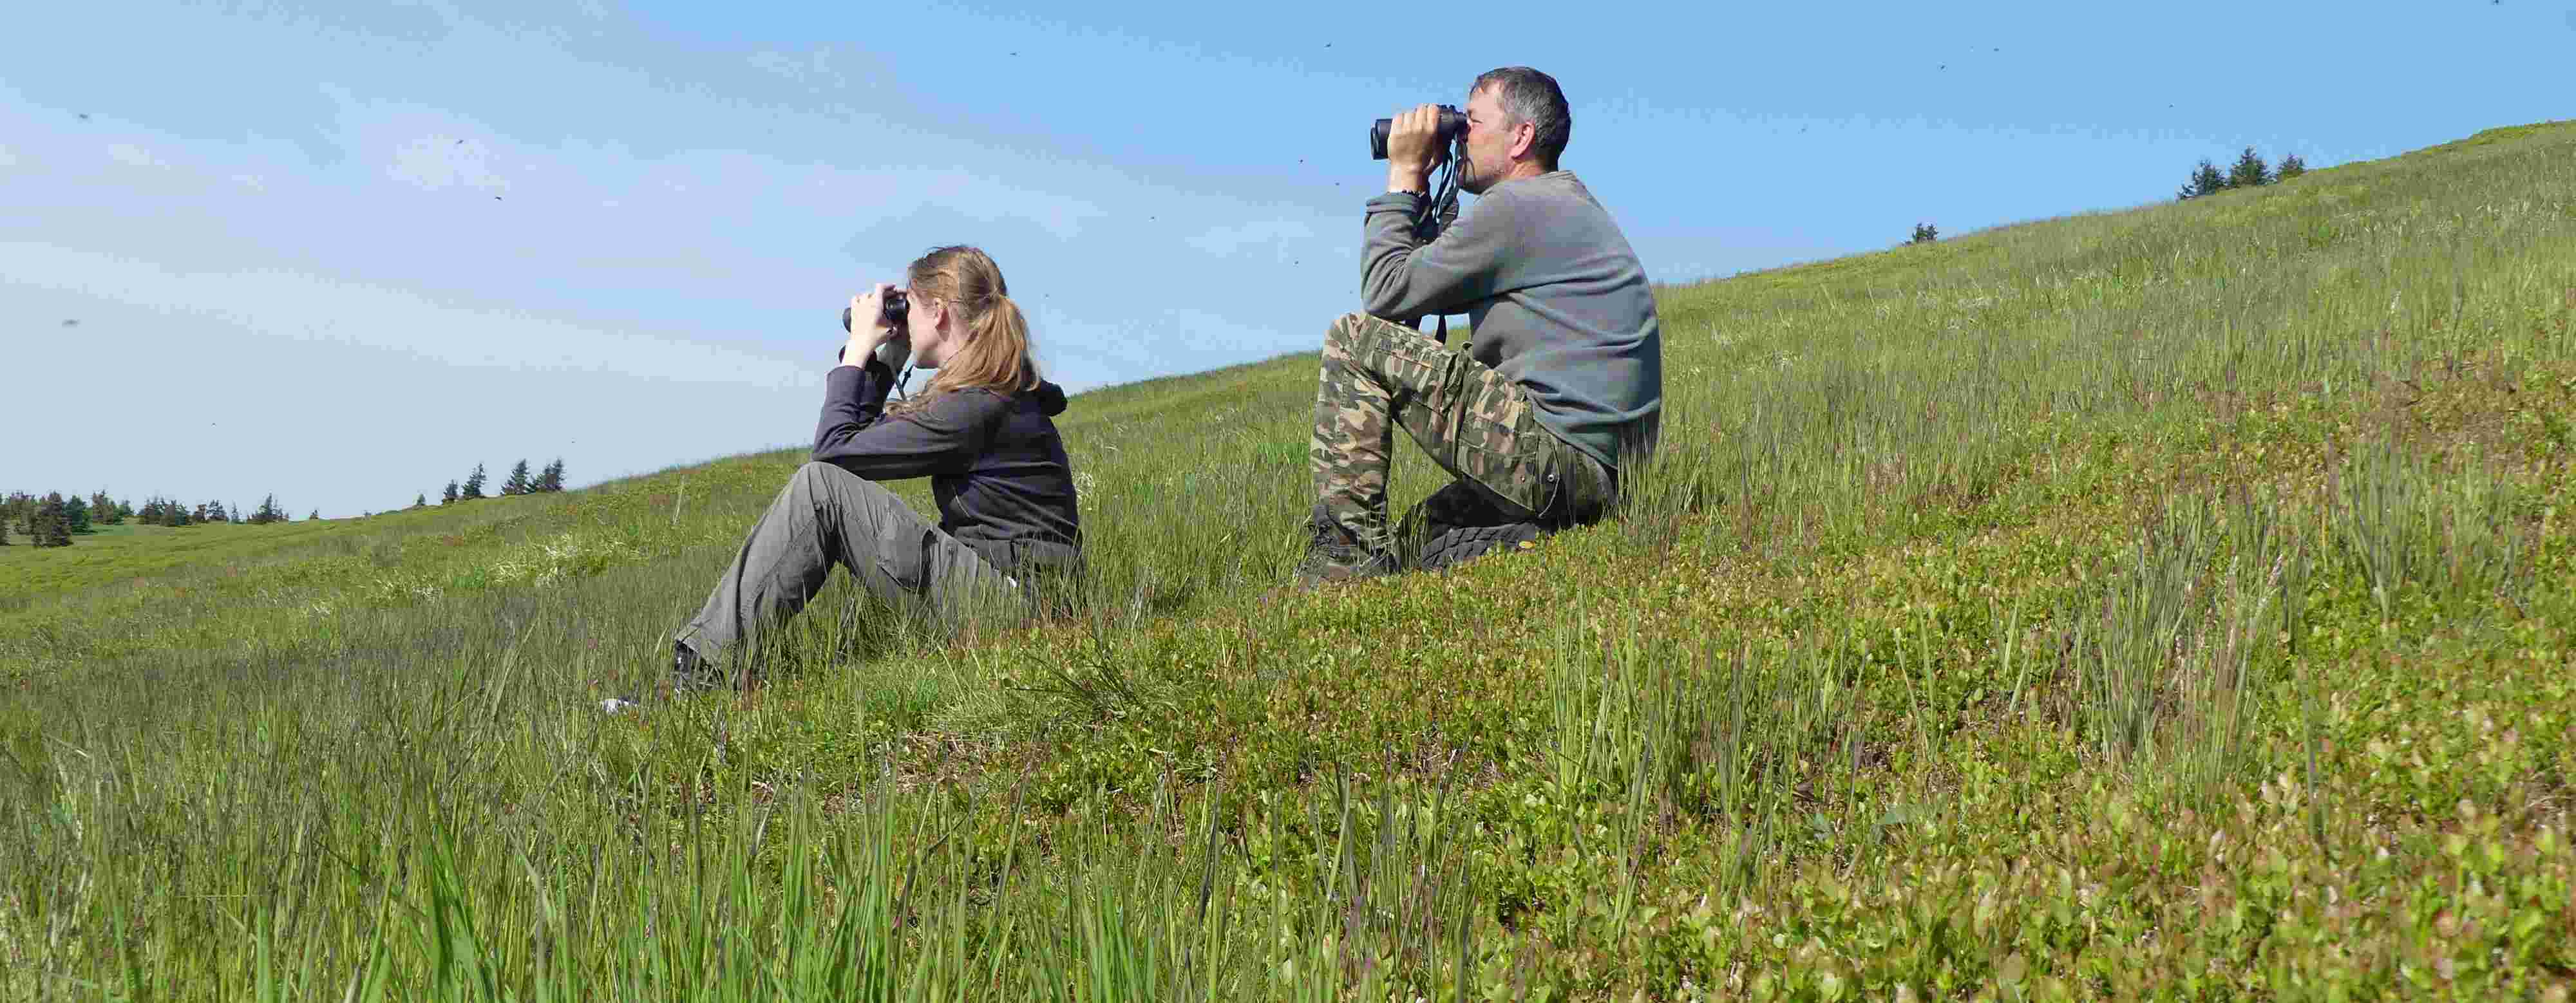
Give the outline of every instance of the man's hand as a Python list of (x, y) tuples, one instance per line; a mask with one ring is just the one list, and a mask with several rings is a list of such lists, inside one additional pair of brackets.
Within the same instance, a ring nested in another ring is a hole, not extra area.
[(840, 365), (864, 366), (876, 347), (892, 334), (892, 329), (883, 323), (883, 295), (893, 288), (889, 283), (875, 283), (869, 292), (853, 297), (850, 304), (852, 322), (850, 336), (842, 352)]
[(1432, 104), (1423, 104), (1409, 111), (1400, 112), (1392, 117), (1387, 145), (1389, 163), (1388, 190), (1428, 194), (1428, 173), (1446, 159), (1447, 149), (1438, 140), (1439, 108)]

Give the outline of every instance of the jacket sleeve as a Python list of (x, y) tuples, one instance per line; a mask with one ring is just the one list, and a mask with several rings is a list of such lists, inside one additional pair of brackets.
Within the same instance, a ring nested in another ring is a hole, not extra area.
[(893, 480), (924, 476), (962, 466), (985, 450), (1005, 403), (990, 393), (972, 390), (943, 393), (917, 410), (899, 416), (886, 415), (883, 404), (894, 378), (882, 363), (872, 359), (864, 366), (838, 366), (827, 377), (826, 395), (811, 460), (831, 463), (869, 480)]
[(1466, 312), (1471, 305), (1508, 289), (1505, 278), (1516, 236), (1512, 199), (1498, 194), (1479, 198), (1430, 243), (1416, 248), (1408, 231), (1411, 215), (1426, 196), (1401, 191), (1377, 196), (1367, 203), (1363, 257), (1363, 303), (1367, 314), (1385, 319), (1404, 321), (1427, 315)]

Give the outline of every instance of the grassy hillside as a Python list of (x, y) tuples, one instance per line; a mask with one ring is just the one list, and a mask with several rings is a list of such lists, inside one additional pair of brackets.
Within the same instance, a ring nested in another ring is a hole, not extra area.
[[(1083, 394), (1064, 418), (1096, 564), (1076, 616), (968, 639), (925, 637), (838, 580), (781, 641), (786, 670), (769, 689), (603, 718), (595, 701), (639, 689), (801, 455), (764, 452), (553, 494), (338, 523), (0, 610), (0, 985), (33, 996), (1256, 998), (2566, 997), (2576, 974), (2576, 852), (2568, 842), (2576, 748), (2576, 554), (2567, 525), (2576, 382), (2576, 123), (2551, 123), (2183, 203), (2010, 226), (1926, 245), (1658, 291), (1668, 351), (1665, 447), (1616, 520), (1440, 574), (1280, 596), (1306, 509), (1312, 355)], [(1428, 462), (1408, 452), (1395, 491), (1406, 502), (1438, 486)]]

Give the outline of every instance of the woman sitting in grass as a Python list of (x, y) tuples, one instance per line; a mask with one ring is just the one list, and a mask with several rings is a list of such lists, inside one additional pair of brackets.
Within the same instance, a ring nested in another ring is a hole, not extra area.
[[(909, 266), (904, 320), (888, 328), (880, 315), (890, 286), (881, 283), (851, 301), (852, 332), (839, 366), (831, 370), (811, 460), (797, 471), (756, 525), (697, 616), (675, 636), (673, 688), (683, 693), (751, 679), (758, 634), (795, 615), (822, 586), (835, 562), (846, 567), (868, 591), (896, 607), (924, 610), (951, 624), (980, 616), (1026, 617), (1036, 584), (1075, 567), (1081, 547), (1076, 495), (1066, 452), (1051, 418), (1067, 406), (1062, 388), (1040, 379), (1030, 355), (1028, 325), (992, 259), (974, 246), (937, 247)], [(895, 362), (906, 338), (917, 365), (938, 371), (922, 394), (886, 407), (896, 373), (878, 349), (887, 344)], [(933, 527), (877, 481), (930, 476), (941, 520)]]

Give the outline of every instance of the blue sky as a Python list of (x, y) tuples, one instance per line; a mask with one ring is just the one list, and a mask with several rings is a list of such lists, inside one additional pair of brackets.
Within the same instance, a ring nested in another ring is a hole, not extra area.
[(2563, 69), (2576, 37), (2570, 2), (2243, 5), (2196, 18), (2188, 5), (1770, 5), (1388, 7), (1382, 4), (1045, 6), (620, 4), (238, 3), (196, 5), (45, 4), (14, 12), (0, 42), (0, 312), (10, 423), (0, 488), (282, 504), (333, 518), (400, 507), (485, 463), (496, 486), (513, 461), (565, 458), (573, 485), (809, 440), (846, 298), (937, 243), (976, 243), (991, 252), (1028, 309), (1047, 375), (1076, 390), (1314, 349), (1331, 317), (1356, 307), (1362, 202), (1383, 188), (1383, 165), (1366, 159), (1367, 122), (1422, 101), (1462, 103), (1467, 82), (1492, 66), (1531, 64), (1560, 79), (1576, 115), (1565, 162), (1606, 203), (1657, 281), (1680, 282), (1891, 246), (1925, 220), (1945, 233), (2168, 199), (2197, 159), (2296, 152), (2317, 168), (2435, 144), (2494, 126), (2576, 117)]

